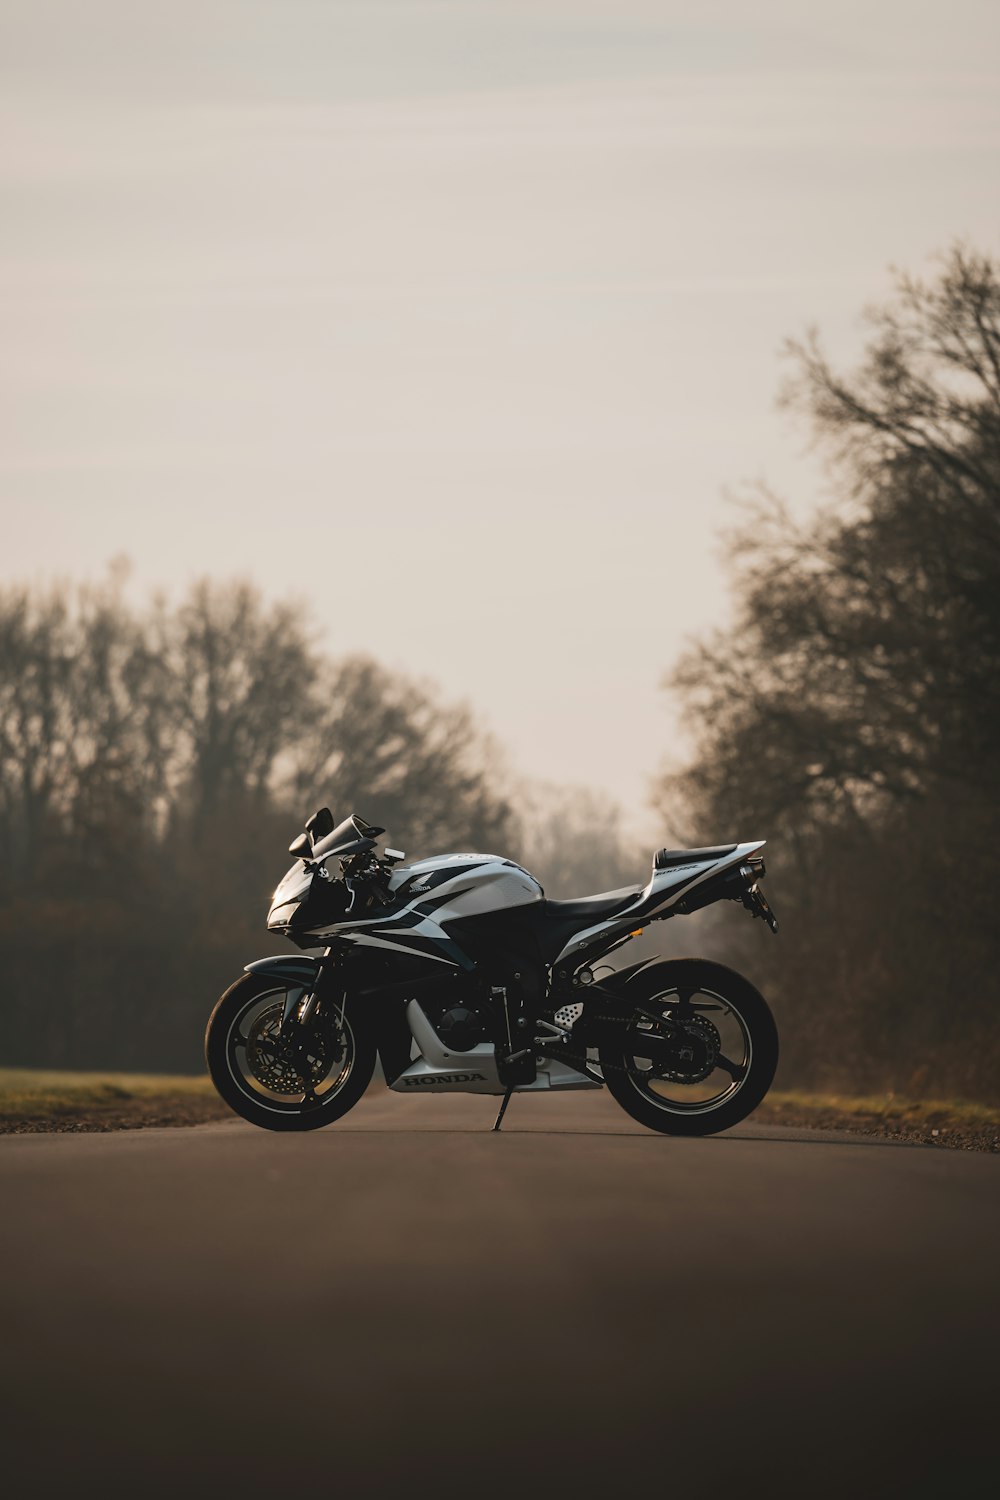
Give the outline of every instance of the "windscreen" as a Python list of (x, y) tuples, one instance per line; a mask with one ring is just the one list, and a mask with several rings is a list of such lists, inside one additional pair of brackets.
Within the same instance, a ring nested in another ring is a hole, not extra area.
[(374, 841), (365, 831), (370, 826), (352, 814), (338, 825), (314, 846), (314, 858), (321, 859), (329, 856), (346, 855), (357, 852), (362, 849), (373, 846)]

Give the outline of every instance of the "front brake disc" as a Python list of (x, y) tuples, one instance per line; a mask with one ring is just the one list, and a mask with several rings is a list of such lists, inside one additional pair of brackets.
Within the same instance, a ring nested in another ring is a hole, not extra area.
[(270, 1092), (282, 1095), (302, 1094), (306, 1089), (306, 1080), (312, 1087), (323, 1078), (327, 1070), (327, 1044), (320, 1033), (311, 1034), (308, 1054), (300, 1050), (297, 1057), (279, 1035), (283, 1006), (277, 1003), (262, 1011), (249, 1029), (247, 1041), (247, 1063), (255, 1079)]

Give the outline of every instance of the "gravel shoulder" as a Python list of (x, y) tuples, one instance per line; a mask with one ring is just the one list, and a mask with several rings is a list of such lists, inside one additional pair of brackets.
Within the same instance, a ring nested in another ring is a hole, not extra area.
[(1000, 1153), (1000, 1109), (964, 1100), (913, 1100), (894, 1095), (858, 1097), (794, 1092), (772, 1092), (752, 1117), (758, 1123), (821, 1130), (836, 1130), (878, 1139), (890, 1139), (953, 1149)]

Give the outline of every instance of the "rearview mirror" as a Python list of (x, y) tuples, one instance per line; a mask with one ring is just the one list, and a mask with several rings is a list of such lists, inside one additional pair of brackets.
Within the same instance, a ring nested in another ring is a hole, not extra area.
[(288, 852), (295, 857), (304, 860), (309, 860), (312, 856), (313, 850), (311, 841), (308, 834), (304, 833), (295, 838), (289, 846)]
[(332, 811), (327, 807), (322, 807), (306, 820), (305, 827), (311, 838), (314, 844), (334, 830), (335, 825)]

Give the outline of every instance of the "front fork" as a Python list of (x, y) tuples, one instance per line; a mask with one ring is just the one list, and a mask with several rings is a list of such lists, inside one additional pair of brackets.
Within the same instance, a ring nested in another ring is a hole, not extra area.
[(329, 970), (329, 961), (332, 949), (327, 947), (318, 961), (320, 967), (312, 988), (300, 987), (290, 988), (286, 993), (279, 1033), (283, 1039), (289, 1039), (293, 1036), (297, 1026), (306, 1028), (311, 1024), (322, 992), (326, 987), (325, 983)]

